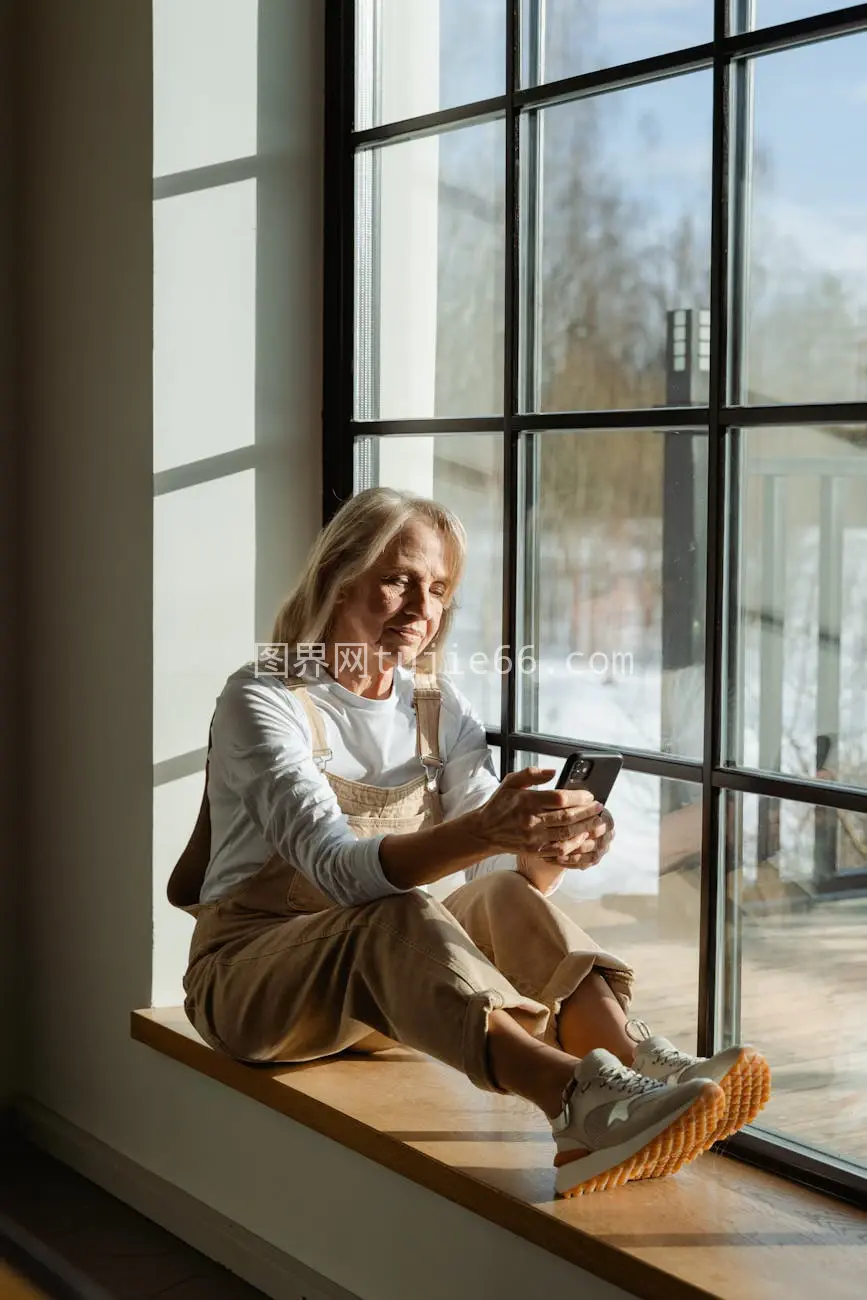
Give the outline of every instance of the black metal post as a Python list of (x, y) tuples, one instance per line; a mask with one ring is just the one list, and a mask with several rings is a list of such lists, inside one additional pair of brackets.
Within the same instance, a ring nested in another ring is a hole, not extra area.
[[(695, 710), (687, 704), (699, 684), (704, 646), (702, 618), (705, 577), (701, 534), (705, 528), (706, 436), (689, 430), (667, 430), (663, 433), (661, 662), (660, 707), (660, 750), (669, 754), (692, 755), (696, 753)], [(701, 824), (698, 803), (702, 787), (673, 780), (660, 781), (660, 875), (657, 925), (661, 933), (694, 932), (698, 913), (700, 855), (669, 862), (664, 820), (691, 806), (695, 807), (697, 827)], [(707, 404), (710, 323), (708, 311), (688, 306), (667, 312), (666, 367), (666, 403), (670, 408)], [(695, 885), (695, 892), (683, 891), (678, 883), (690, 869)], [(693, 901), (684, 914), (683, 898)]]

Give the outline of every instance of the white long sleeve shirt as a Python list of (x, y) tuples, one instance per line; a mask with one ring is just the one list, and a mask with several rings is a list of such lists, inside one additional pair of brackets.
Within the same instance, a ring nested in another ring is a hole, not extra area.
[[(385, 878), (378, 854), (383, 835), (360, 840), (350, 827), (327, 780), (312, 759), (312, 733), (302, 705), (277, 677), (255, 675), (252, 662), (232, 673), (218, 698), (213, 723), (208, 785), (211, 823), (211, 858), (199, 897), (209, 903), (256, 871), (275, 848), (337, 904), (348, 906), (403, 892)], [(328, 770), (346, 779), (392, 788), (419, 776), (423, 769), (416, 755), (416, 717), (411, 703), (414, 684), (410, 670), (396, 668), (391, 696), (376, 700), (358, 696), (337, 683), (317, 662), (305, 661), (301, 674), (309, 681), (309, 694), (321, 714), (331, 755)], [(499, 785), (482, 724), (469, 702), (446, 677), (439, 677), (442, 695), (439, 734), (442, 769), (439, 787), (446, 821), (481, 806)], [(518, 867), (515, 855), (495, 855), (426, 889), (440, 897), (480, 874)]]

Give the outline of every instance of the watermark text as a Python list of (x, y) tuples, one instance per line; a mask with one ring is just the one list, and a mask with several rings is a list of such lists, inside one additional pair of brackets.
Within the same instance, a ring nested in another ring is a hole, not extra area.
[[(477, 651), (463, 655), (454, 647), (440, 655), (440, 666), (450, 677), (504, 675), (514, 672), (523, 676), (539, 677), (590, 675), (608, 681), (622, 677), (631, 677), (634, 672), (634, 659), (631, 651), (572, 651), (564, 656), (549, 656), (536, 653), (534, 645), (523, 645), (515, 656), (509, 655), (507, 646), (501, 644), (493, 654)], [(325, 643), (299, 643), (290, 655), (290, 645), (278, 643), (255, 643), (254, 670), (256, 676), (289, 676), (290, 664), (295, 667), (310, 662), (324, 665), (328, 663)], [(334, 648), (334, 666), (336, 672), (362, 676), (375, 671), (383, 673), (396, 662), (395, 653), (366, 643), (335, 643)]]

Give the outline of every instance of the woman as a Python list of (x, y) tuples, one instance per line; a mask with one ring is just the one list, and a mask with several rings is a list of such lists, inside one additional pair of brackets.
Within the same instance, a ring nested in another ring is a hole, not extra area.
[[(620, 958), (602, 951), (550, 901), (566, 870), (587, 868), (602, 859), (614, 833), (610, 817), (583, 791), (537, 790), (554, 772), (532, 767), (497, 781), (482, 726), (464, 697), (434, 669), (433, 646), (446, 644), (464, 560), (466, 533), (452, 514), (437, 504), (386, 489), (371, 489), (347, 502), (318, 537), (297, 587), (277, 615), (272, 641), (293, 648), (287, 672), (258, 660), (231, 674), (217, 702), (211, 730), (205, 795), (196, 829), (171, 878), (168, 897), (197, 916), (185, 981), (186, 1013), (206, 1043), (246, 1062), (303, 1062), (350, 1049), (369, 1051), (404, 1043), (461, 1070), (480, 1088), (519, 1095), (541, 1107), (552, 1124), (556, 1192), (567, 1196), (672, 1172), (753, 1118), (769, 1093), (768, 1065), (752, 1048), (733, 1048), (706, 1061), (687, 1055), (628, 1017), (633, 972)], [(465, 879), (439, 900), (426, 889), (460, 872)]]

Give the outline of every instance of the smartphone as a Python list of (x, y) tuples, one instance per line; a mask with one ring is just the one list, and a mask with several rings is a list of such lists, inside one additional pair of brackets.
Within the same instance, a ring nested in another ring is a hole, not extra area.
[(586, 789), (604, 806), (612, 790), (623, 764), (623, 756), (616, 753), (594, 753), (585, 751), (571, 754), (564, 763), (556, 788), (577, 789)]

